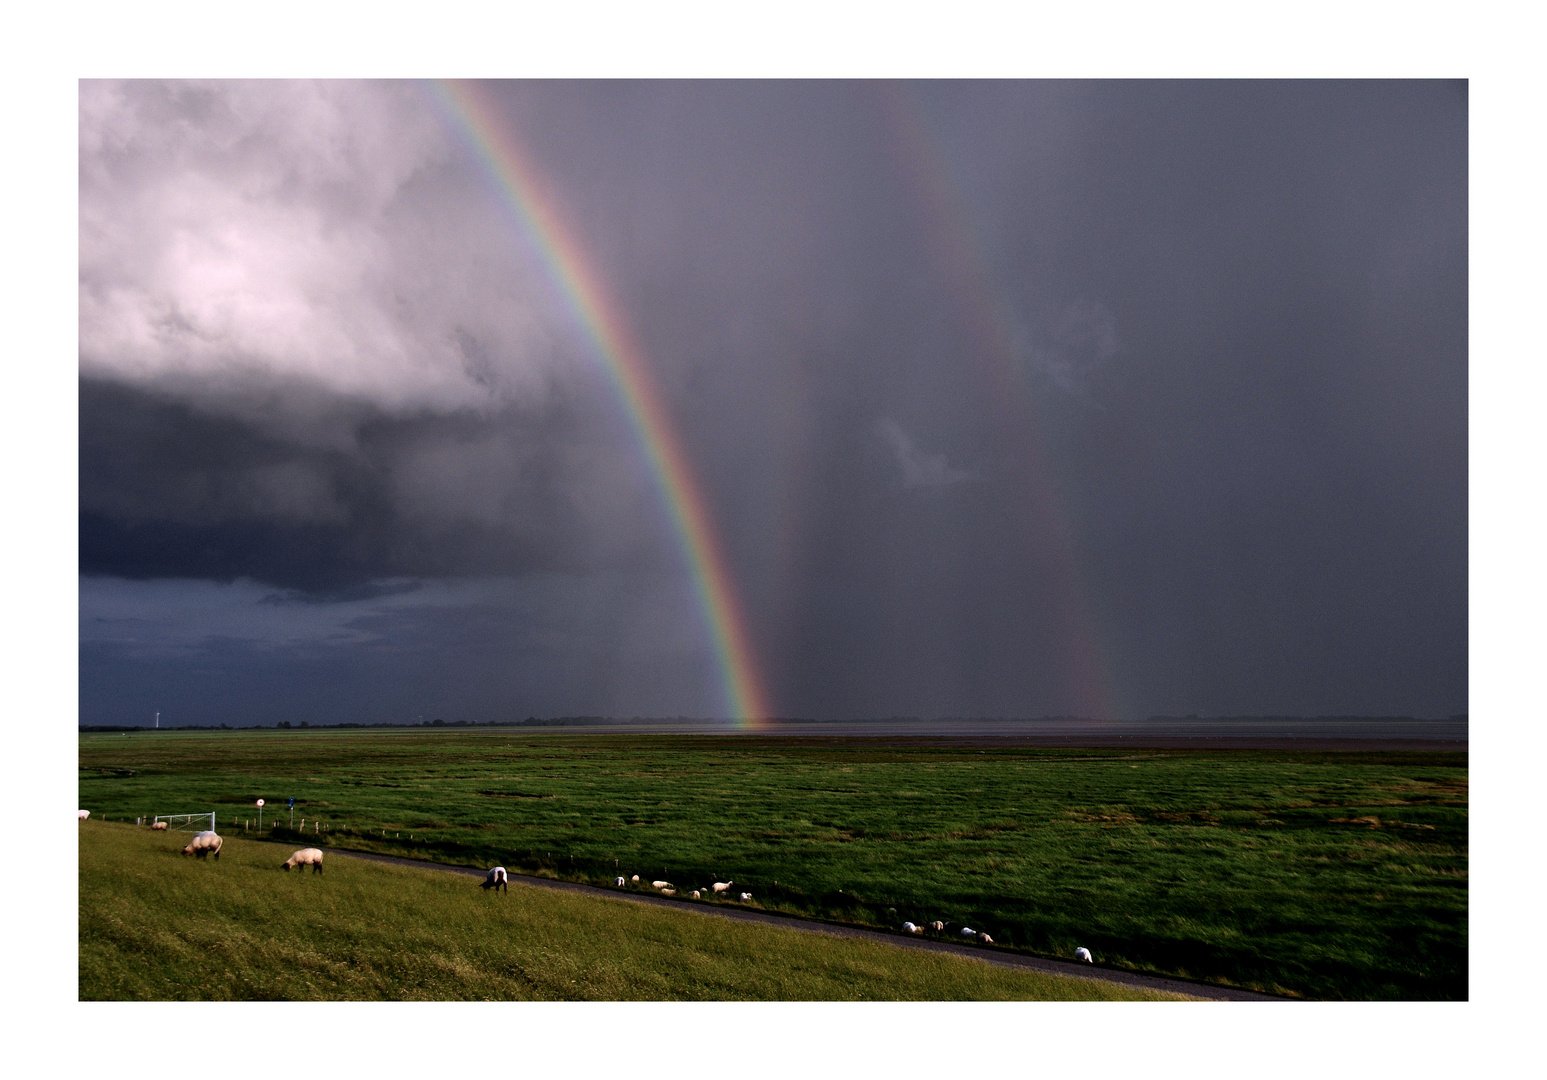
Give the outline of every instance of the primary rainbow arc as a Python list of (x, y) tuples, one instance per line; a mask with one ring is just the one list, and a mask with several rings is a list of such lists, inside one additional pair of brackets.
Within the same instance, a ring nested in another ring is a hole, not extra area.
[(437, 98), (498, 186), (517, 226), (541, 261), (605, 370), (642, 449), (673, 524), (716, 655), (726, 705), (740, 726), (754, 726), (770, 717), (767, 697), (755, 666), (748, 633), (728, 568), (703, 496), (675, 430), (655, 388), (642, 353), (618, 305), (614, 304), (563, 222), (552, 199), (546, 197), (515, 138), (476, 84), (442, 82), (435, 84)]

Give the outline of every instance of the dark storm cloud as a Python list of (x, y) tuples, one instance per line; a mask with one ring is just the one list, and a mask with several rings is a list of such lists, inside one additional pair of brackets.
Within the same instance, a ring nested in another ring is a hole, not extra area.
[(379, 578), (597, 569), (659, 561), (659, 528), (647, 484), (596, 417), (558, 407), (555, 398), (539, 413), (389, 418), (342, 402), (332, 422), (345, 438), (336, 446), (297, 443), (245, 422), (132, 388), (87, 379), (81, 383), (81, 572), (130, 578), (189, 577), (227, 581), (246, 576), (282, 586), (332, 592)]
[(244, 580), (225, 585), (185, 580), (133, 582), (102, 578), (82, 580), (81, 664), (91, 675), (82, 681), (81, 723), (138, 723), (160, 710), (163, 724), (375, 721), (414, 722), (421, 718), (504, 720), (563, 714), (715, 715), (720, 707), (688, 594), (658, 576), (530, 574), (521, 577), (397, 583), (319, 602), (314, 594), (279, 590)]
[[(721, 533), (777, 709), (789, 715), (1022, 715), (1079, 711), (1448, 713), (1466, 711), (1466, 107), (1464, 87), (1433, 83), (660, 83), (510, 83), (494, 95), (643, 346)], [(167, 87), (82, 93), (82, 573), (133, 578), (255, 579), (327, 599), (378, 580), (613, 575), (588, 645), (564, 601), (470, 620), (493, 642), (559, 622), (574, 631), (522, 675), (530, 701), (609, 700), (608, 711), (639, 712), (612, 673), (628, 669), (665, 713), (696, 712), (717, 693), (673, 543), (633, 439), (570, 321), (472, 161), (409, 87)], [(441, 656), (451, 627), (395, 610), (404, 649)], [(669, 663), (614, 626), (662, 628), (660, 611), (681, 619)], [(517, 685), (470, 668), (459, 700), (493, 703)], [(314, 685), (365, 678), (344, 660), (313, 660)]]

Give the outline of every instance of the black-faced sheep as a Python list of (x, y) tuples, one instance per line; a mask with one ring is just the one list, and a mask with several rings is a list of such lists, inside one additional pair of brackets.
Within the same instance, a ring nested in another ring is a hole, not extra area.
[(503, 888), (508, 894), (508, 876), (504, 867), (496, 866), (488, 871), (485, 878), (480, 887), (486, 890), (493, 888), (497, 891)]
[(312, 866), (314, 875), (323, 872), (323, 852), (315, 848), (299, 849), (280, 867), (287, 872), (293, 867)]
[(209, 855), (213, 855), (218, 860), (222, 842), (222, 838), (212, 831), (206, 830), (195, 835), (192, 840), (182, 851), (183, 856), (193, 855), (201, 859)]

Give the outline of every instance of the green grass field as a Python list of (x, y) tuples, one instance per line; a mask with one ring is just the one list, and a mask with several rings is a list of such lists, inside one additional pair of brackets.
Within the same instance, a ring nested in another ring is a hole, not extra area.
[(421, 731), (273, 731), (83, 735), (80, 739), (80, 805), (110, 817), (217, 809), (222, 833), (255, 816), (253, 800), (267, 798), (266, 826), (284, 799), (293, 795), (309, 841), (605, 883), (616, 873), (666, 878), (688, 889), (731, 878), (766, 908), (877, 927), (940, 919), (989, 931), (1000, 945), (1067, 958), (1081, 944), (1112, 965), (1304, 997), (1342, 999), (1453, 999), (1467, 996), (1467, 767), (1465, 754), (1238, 751), (1083, 751), (973, 747), (865, 739), (581, 735), (512, 729)]
[(1175, 1000), (1169, 995), (1081, 979), (1007, 970), (977, 961), (658, 908), (622, 900), (571, 895), (516, 885), (506, 894), (483, 893), (474, 878), (333, 856), (322, 875), (283, 873), (276, 868), (288, 852), (268, 843), (228, 839), (219, 861), (181, 858), (177, 835), (93, 820), (80, 827), (79, 997), (84, 1000), (726, 1000)]

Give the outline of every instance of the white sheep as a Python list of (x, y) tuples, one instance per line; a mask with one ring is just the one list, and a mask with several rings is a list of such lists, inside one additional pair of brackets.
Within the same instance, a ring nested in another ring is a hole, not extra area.
[(153, 831), (167, 831), (169, 826), (167, 822), (159, 821), (154, 823), (149, 827)]
[(637, 885), (640, 881), (639, 875), (636, 874), (631, 877), (631, 882)]
[(497, 891), (503, 888), (508, 894), (508, 877), (506, 869), (502, 866), (496, 866), (488, 871), (485, 878), (480, 887), (486, 890), (492, 888)]
[(78, 820), (84, 821), (88, 819), (91, 811), (82, 809), (78, 811)]
[(195, 835), (192, 840), (182, 851), (184, 856), (193, 855), (201, 859), (212, 853), (217, 861), (222, 844), (222, 838), (212, 831), (205, 830)]
[(1077, 960), (1089, 963), (1093, 963), (1093, 958), (1091, 953), (1086, 947), (1080, 947), (1075, 950), (1075, 957)]
[(748, 902), (752, 900), (752, 894), (748, 892), (743, 892), (738, 895), (741, 902)]
[(722, 893), (728, 890), (733, 883), (733, 881), (728, 881), (726, 882), (716, 882), (712, 884), (712, 888), (715, 893)]
[(940, 933), (944, 931), (945, 927), (943, 922), (937, 920), (928, 924), (928, 929), (936, 933)]
[(978, 934), (978, 941), (983, 944), (994, 944), (993, 939), (985, 931)]
[(690, 897), (696, 900), (701, 899), (701, 894), (700, 890), (691, 890)]
[(322, 873), (323, 867), (323, 852), (315, 847), (298, 850), (281, 866), (287, 872), (293, 867), (312, 866), (314, 874)]
[(616, 887), (620, 888), (624, 887), (626, 883), (626, 879), (621, 876), (617, 876), (615, 883)]
[(902, 929), (905, 933), (912, 934), (916, 934), (921, 932), (921, 928), (910, 921), (905, 921), (902, 925)]
[(651, 881), (651, 886), (656, 889), (663, 890), (671, 887), (671, 882), (662, 880)]
[(964, 927), (960, 930), (960, 935), (964, 938), (976, 938), (977, 932), (968, 927)]
[(676, 895), (677, 890), (674, 888), (664, 888), (660, 890), (663, 896), (672, 896)]

